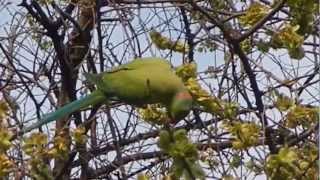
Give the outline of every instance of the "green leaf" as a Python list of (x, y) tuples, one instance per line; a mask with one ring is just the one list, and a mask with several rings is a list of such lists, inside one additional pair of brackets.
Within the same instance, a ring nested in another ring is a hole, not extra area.
[(231, 166), (236, 168), (240, 166), (241, 164), (241, 156), (238, 154), (234, 154), (233, 156), (230, 164)]
[(161, 149), (165, 152), (168, 153), (170, 148), (171, 142), (171, 140), (169, 132), (165, 130), (161, 130), (163, 131), (160, 131), (159, 140), (158, 144)]
[(305, 56), (305, 52), (303, 48), (304, 47), (299, 46), (301, 47), (290, 49), (288, 50), (290, 58), (291, 58), (295, 59), (300, 60)]
[(140, 173), (139, 175), (138, 173), (137, 180), (149, 180), (150, 178), (145, 174)]
[(294, 100), (285, 95), (281, 94), (275, 94), (277, 95), (277, 99), (275, 103), (275, 107), (279, 109), (281, 111), (285, 111), (287, 110), (294, 105)]

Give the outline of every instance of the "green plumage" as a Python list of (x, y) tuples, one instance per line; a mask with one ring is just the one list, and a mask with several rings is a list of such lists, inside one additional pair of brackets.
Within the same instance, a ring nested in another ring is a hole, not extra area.
[(54, 112), (46, 115), (37, 123), (25, 129), (24, 132), (27, 132), (51, 121), (59, 119), (73, 112), (85, 107), (96, 104), (114, 100), (123, 102), (132, 105), (140, 106), (148, 104), (161, 103), (167, 107), (170, 117), (176, 121), (185, 117), (191, 109), (192, 103), (192, 98), (181, 80), (172, 69), (170, 65), (166, 60), (159, 58), (153, 58), (138, 58), (127, 64), (122, 65), (110, 71), (108, 71), (98, 74), (85, 74), (87, 80), (97, 86), (97, 90), (90, 95), (66, 105)]

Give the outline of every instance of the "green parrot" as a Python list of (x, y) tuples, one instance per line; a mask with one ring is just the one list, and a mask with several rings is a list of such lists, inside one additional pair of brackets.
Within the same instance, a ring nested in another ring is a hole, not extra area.
[(72, 102), (58, 109), (54, 112), (47, 114), (36, 123), (23, 129), (22, 133), (28, 132), (43, 125), (61, 118), (83, 108), (103, 103), (107, 103), (110, 101), (119, 101), (128, 104), (140, 107), (149, 104), (161, 103), (166, 107), (170, 118), (170, 122), (176, 122), (187, 116), (192, 107), (193, 100), (191, 95), (184, 85), (182, 81), (175, 73), (168, 62), (164, 59), (160, 58), (149, 57), (147, 58), (138, 58), (126, 64), (121, 65), (109, 71), (103, 72), (99, 74), (84, 74), (88, 81), (96, 85), (97, 89), (90, 94), (78, 100)]

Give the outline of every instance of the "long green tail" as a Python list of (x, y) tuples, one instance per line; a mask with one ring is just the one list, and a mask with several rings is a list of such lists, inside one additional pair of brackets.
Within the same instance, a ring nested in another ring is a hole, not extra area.
[(78, 100), (76, 100), (60, 108), (53, 112), (49, 113), (45, 115), (37, 122), (28, 127), (22, 129), (23, 134), (50, 122), (53, 121), (58, 120), (80, 109), (87, 107), (91, 105), (95, 105), (99, 103), (101, 103), (107, 100), (105, 96), (100, 92), (96, 91), (94, 91), (89, 95), (85, 96)]

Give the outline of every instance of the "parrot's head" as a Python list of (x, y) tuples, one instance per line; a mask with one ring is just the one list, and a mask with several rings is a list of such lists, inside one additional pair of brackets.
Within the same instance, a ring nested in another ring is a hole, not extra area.
[(184, 91), (179, 92), (173, 97), (169, 111), (170, 117), (171, 118), (173, 123), (175, 123), (179, 121), (188, 115), (192, 107), (193, 101), (193, 99), (189, 92), (186, 90), (182, 90)]

